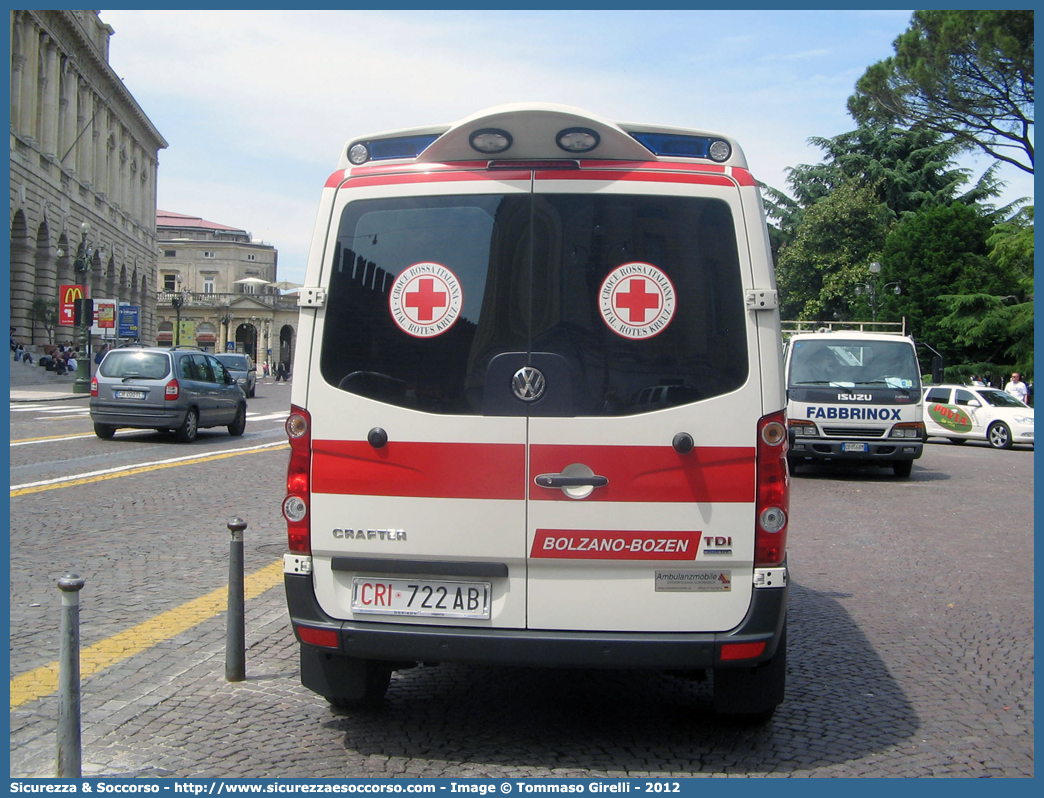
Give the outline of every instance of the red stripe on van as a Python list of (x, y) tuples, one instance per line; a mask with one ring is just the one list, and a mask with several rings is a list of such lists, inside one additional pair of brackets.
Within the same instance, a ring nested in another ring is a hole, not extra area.
[(375, 449), (365, 441), (317, 440), (312, 444), (312, 493), (414, 497), (518, 500), (525, 500), (525, 446), (521, 444), (430, 443), (391, 441), (380, 449)]
[(623, 181), (700, 184), (728, 187), (735, 187), (736, 182), (727, 177), (705, 174), (644, 171), (604, 170), (541, 170), (536, 172), (536, 180), (580, 180)]
[[(530, 472), (533, 478), (544, 473), (560, 473), (568, 465), (578, 463), (588, 466), (597, 474), (608, 478), (608, 485), (597, 488), (584, 501), (629, 502), (714, 502), (753, 503), (755, 499), (755, 447), (699, 447), (683, 455), (668, 447), (541, 445), (533, 444), (530, 450)], [(540, 487), (530, 480), (529, 495), (532, 500), (573, 501), (561, 489)]]
[(448, 182), (488, 181), (529, 181), (532, 173), (528, 170), (520, 171), (511, 170), (497, 171), (455, 171), (414, 174), (396, 174), (363, 176), (359, 177), (351, 176), (346, 183), (339, 183), (334, 186), (347, 189), (388, 185)]

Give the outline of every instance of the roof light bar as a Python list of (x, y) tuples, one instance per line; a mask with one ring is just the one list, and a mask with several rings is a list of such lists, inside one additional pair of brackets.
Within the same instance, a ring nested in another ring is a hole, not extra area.
[(481, 153), (489, 155), (503, 152), (510, 148), (513, 142), (511, 135), (504, 130), (492, 128), (485, 128), (473, 132), (469, 139), (471, 147)]
[(440, 136), (436, 134), (383, 139), (354, 143), (348, 150), (348, 160), (355, 165), (361, 165), (371, 160), (384, 160), (406, 158), (415, 158)]
[(732, 153), (731, 145), (726, 141), (709, 137), (654, 133), (632, 133), (633, 138), (658, 156), (667, 156), (701, 158), (722, 162), (728, 160)]
[(575, 127), (562, 130), (556, 135), (556, 143), (562, 149), (571, 153), (586, 153), (596, 148), (600, 142), (600, 137), (596, 132), (587, 128)]

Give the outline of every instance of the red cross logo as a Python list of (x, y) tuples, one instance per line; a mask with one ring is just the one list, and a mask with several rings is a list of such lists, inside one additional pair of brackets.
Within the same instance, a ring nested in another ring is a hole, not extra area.
[(665, 272), (654, 265), (637, 261), (620, 265), (605, 277), (598, 292), (599, 310), (604, 321), (613, 332), (625, 338), (639, 340), (651, 338), (661, 333), (672, 322), (677, 304), (677, 298), (673, 284)]
[(646, 322), (648, 310), (660, 308), (660, 296), (658, 292), (646, 293), (646, 279), (642, 277), (629, 279), (629, 294), (618, 290), (615, 295), (615, 304), (618, 309), (628, 310), (628, 321), (633, 324), (642, 324)]
[(461, 284), (453, 272), (441, 264), (430, 262), (415, 263), (398, 275), (391, 285), (388, 301), (393, 321), (406, 334), (419, 338), (429, 338), (443, 334), (453, 326), (461, 313), (463, 305), (463, 292)]
[(419, 290), (405, 295), (405, 307), (417, 309), (417, 321), (432, 321), (434, 309), (446, 307), (448, 303), (448, 296), (445, 291), (434, 291), (434, 278), (426, 277), (418, 280)]

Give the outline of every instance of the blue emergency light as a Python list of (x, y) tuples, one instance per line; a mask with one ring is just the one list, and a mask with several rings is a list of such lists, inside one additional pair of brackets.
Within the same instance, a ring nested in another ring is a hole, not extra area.
[(428, 134), (376, 140), (354, 143), (349, 150), (349, 161), (356, 165), (360, 165), (370, 160), (383, 160), (405, 158), (415, 158), (433, 142), (439, 138), (439, 134)]
[(720, 162), (727, 161), (731, 154), (731, 146), (724, 140), (710, 137), (657, 133), (638, 133), (631, 134), (637, 141), (658, 156), (704, 158)]

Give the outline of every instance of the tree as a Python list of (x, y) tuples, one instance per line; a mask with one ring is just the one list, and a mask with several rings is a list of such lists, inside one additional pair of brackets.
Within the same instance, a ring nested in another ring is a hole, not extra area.
[(1034, 243), (1033, 208), (1029, 207), (1007, 222), (996, 226), (988, 240), (989, 258), (999, 269), (1014, 280), (1015, 293), (1005, 294), (981, 292), (966, 294), (944, 294), (938, 298), (951, 312), (940, 321), (943, 327), (953, 332), (957, 345), (991, 353), (988, 359), (974, 363), (975, 372), (983, 372), (987, 363), (996, 365), (995, 356), (999, 353), (1011, 358), (1010, 370), (1005, 363), (1003, 371), (1016, 370), (1026, 375), (1033, 372), (1034, 294), (1034, 275), (1033, 271)]
[(849, 112), (861, 124), (898, 124), (910, 127), (922, 127), (952, 139), (963, 148), (979, 148), (991, 156), (1033, 174), (1034, 40), (1034, 15), (1032, 10), (923, 10), (914, 12), (910, 28), (894, 41), (895, 55), (871, 66), (857, 82), (855, 94), (848, 101)]
[(35, 326), (38, 324), (44, 328), (48, 336), (48, 343), (53, 345), (53, 332), (58, 323), (58, 304), (57, 300), (38, 297), (33, 302), (31, 310), (32, 314), (32, 327), (35, 334)]
[(807, 209), (790, 243), (780, 249), (777, 276), (783, 318), (828, 321), (839, 318), (852, 318), (860, 313), (851, 311), (855, 284), (869, 278), (869, 263), (881, 248), (894, 217), (886, 206), (878, 200), (873, 187), (846, 182)]
[(901, 296), (888, 296), (883, 304), (888, 312), (907, 317), (909, 334), (944, 353), (950, 364), (986, 362), (1006, 345), (1006, 330), (995, 330), (995, 336), (976, 339), (958, 336), (952, 326), (942, 322), (951, 312), (951, 307), (941, 296), (966, 296), (982, 294), (1007, 297), (1018, 289), (1017, 279), (998, 262), (988, 257), (987, 241), (992, 229), (992, 221), (976, 209), (959, 202), (927, 209), (904, 219), (888, 235), (881, 252), (882, 271), (880, 276), (881, 282), (900, 281), (902, 290)]

